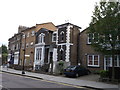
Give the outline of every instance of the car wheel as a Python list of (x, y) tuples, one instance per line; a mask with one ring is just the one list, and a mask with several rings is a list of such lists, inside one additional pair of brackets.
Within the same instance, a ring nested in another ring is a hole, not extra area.
[(65, 77), (68, 77), (68, 75), (65, 75)]
[(79, 77), (79, 74), (77, 73), (76, 72), (75, 77)]
[(91, 74), (90, 73), (90, 71), (87, 71), (87, 75)]

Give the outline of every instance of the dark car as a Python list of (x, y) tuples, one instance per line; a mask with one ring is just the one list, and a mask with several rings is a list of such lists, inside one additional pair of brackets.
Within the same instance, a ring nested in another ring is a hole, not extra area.
[(66, 76), (77, 77), (84, 75), (86, 75), (90, 74), (90, 71), (87, 69), (79, 65), (73, 65), (71, 66), (70, 66), (65, 69), (64, 68), (64, 73)]

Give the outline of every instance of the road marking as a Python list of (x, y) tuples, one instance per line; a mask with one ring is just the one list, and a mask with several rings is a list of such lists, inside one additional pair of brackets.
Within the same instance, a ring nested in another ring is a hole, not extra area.
[[(47, 80), (39, 79), (32, 77), (23, 76), (15, 74), (9, 73), (4, 72), (4, 73), (9, 74), (10, 74), (21, 77), (27, 78), (35, 80), (38, 80), (46, 82), (58, 84), (66, 86), (69, 86), (77, 88), (85, 88), (88, 89), (85, 87), (80, 86), (69, 84), (68, 84), (60, 82), (53, 81)], [(87, 88), (89, 89), (90, 90), (94, 90), (94, 89)]]
[(84, 88), (84, 87), (73, 85), (60, 82), (51, 81), (47, 80), (40, 80), (43, 81), (52, 83), (59, 84), (66, 86), (69, 86), (77, 88)]
[(43, 80), (35, 78), (29, 77), (24, 77), (26, 78), (35, 79), (33, 80), (38, 80), (51, 83), (60, 84), (65, 86), (69, 86), (77, 88), (86, 88), (84, 87), (78, 86), (69, 84), (58, 82), (47, 80)]
[(3, 87), (1, 84), (0, 87)]

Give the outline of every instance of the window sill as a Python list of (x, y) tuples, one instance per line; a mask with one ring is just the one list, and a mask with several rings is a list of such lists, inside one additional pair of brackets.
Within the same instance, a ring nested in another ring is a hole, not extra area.
[(100, 68), (100, 66), (90, 65), (86, 66), (88, 67), (95, 68)]
[(91, 43), (87, 43), (86, 45), (91, 45)]

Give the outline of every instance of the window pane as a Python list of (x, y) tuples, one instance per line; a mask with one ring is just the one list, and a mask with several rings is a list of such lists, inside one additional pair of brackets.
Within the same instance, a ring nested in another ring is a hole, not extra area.
[(114, 66), (117, 66), (117, 56), (115, 56), (114, 60), (115, 58), (114, 62)]
[(94, 65), (98, 65), (98, 55), (96, 56), (94, 56)]
[(89, 65), (92, 65), (92, 56), (89, 56)]
[(94, 42), (96, 42), (97, 44), (98, 40), (98, 33), (95, 33), (94, 36)]
[(91, 44), (92, 43), (93, 35), (94, 34), (88, 34), (88, 44)]
[(34, 36), (35, 32), (36, 31), (32, 31), (31, 34), (31, 36)]
[(119, 68), (120, 66), (120, 54), (118, 58), (119, 64)]
[(52, 40), (55, 41), (56, 41), (56, 34), (55, 32), (52, 36)]
[(41, 47), (39, 51), (40, 52), (39, 55), (41, 61), (42, 52), (42, 48)]
[(106, 66), (110, 66), (111, 56), (106, 56)]

